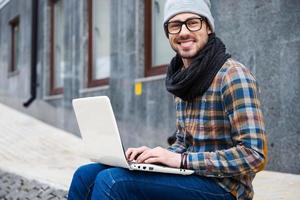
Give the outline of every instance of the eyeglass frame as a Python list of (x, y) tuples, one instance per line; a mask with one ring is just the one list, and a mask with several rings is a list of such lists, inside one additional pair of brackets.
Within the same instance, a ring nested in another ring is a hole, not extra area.
[[(186, 25), (184, 26), (191, 32), (195, 32), (201, 30), (203, 25), (203, 23), (202, 25), (203, 21), (206, 21), (206, 18), (202, 17), (192, 17), (194, 18), (190, 18), (184, 21), (176, 21), (178, 20), (174, 21), (168, 21), (164, 23), (164, 28), (166, 36), (168, 37), (168, 34), (175, 35), (175, 34), (179, 34), (182, 30), (182, 25)], [(201, 24), (199, 29), (195, 30), (190, 30), (190, 29), (187, 24), (187, 23), (189, 20), (193, 20), (194, 19), (200, 19)], [(172, 22), (180, 23), (181, 25), (179, 31), (176, 33), (170, 33), (168, 29), (168, 27), (169, 23), (173, 23)]]

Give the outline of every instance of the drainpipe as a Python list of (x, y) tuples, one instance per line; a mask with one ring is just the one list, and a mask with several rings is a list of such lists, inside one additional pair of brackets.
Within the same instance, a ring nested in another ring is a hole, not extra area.
[(38, 38), (38, 0), (32, 0), (32, 30), (31, 47), (32, 45), (31, 52), (31, 90), (30, 88), (31, 97), (25, 102), (23, 104), (24, 107), (29, 107), (32, 102), (36, 99), (37, 87), (37, 58)]

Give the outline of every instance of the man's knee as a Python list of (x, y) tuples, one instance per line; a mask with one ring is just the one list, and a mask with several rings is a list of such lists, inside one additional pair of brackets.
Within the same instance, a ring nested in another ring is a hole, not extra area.
[(81, 166), (74, 172), (73, 177), (72, 183), (73, 183), (78, 186), (87, 186), (91, 184), (94, 180), (94, 179), (98, 173), (105, 166), (94, 164), (95, 163)]
[(131, 182), (129, 181), (130, 179), (130, 171), (120, 168), (110, 168), (105, 170), (104, 170), (100, 173), (97, 175), (95, 183), (94, 188), (97, 192), (108, 197), (120, 198), (120, 197), (124, 198), (128, 193), (128, 190), (130, 186)]
[(71, 185), (71, 188), (80, 188), (84, 187), (85, 183), (84, 179), (86, 171), (85, 166), (82, 166), (80, 167), (74, 172)]
[(86, 166), (81, 166), (74, 172), (71, 184), (69, 190), (68, 194), (68, 198), (69, 200), (78, 199), (82, 199), (86, 198), (87, 194), (87, 187), (88, 187), (85, 182), (84, 179), (86, 171)]

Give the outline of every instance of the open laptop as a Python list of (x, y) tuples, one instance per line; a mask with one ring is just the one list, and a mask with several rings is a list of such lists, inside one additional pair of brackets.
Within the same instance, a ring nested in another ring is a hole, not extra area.
[(72, 101), (77, 121), (84, 144), (85, 151), (92, 161), (112, 166), (127, 168), (131, 170), (137, 170), (154, 172), (169, 173), (187, 175), (194, 174), (193, 170), (174, 168), (162, 166), (154, 164), (145, 164), (129, 163), (126, 158), (124, 151), (123, 146), (111, 104), (109, 98), (106, 96), (100, 96), (96, 97), (90, 97), (74, 99)]

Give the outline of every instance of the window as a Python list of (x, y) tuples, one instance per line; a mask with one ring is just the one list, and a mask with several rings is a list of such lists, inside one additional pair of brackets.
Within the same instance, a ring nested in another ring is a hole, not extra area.
[(51, 27), (50, 32), (51, 30), (50, 37), (50, 91), (50, 95), (55, 95), (64, 93), (63, 92), (64, 69), (64, 49), (63, 45), (64, 41), (63, 42), (64, 28), (63, 3), (63, 0), (50, 0), (51, 19), (50, 20)]
[(110, 22), (111, 22), (110, 18), (110, 14), (111, 0), (88, 0), (88, 12), (89, 28), (88, 56), (89, 54), (88, 61), (88, 79), (87, 83), (88, 87), (92, 87), (104, 85), (107, 85), (109, 80), (110, 74), (110, 65), (111, 67), (110, 58), (110, 51), (111, 53), (110, 44), (110, 37), (111, 33)]
[(11, 0), (0, 0), (0, 9), (1, 9)]
[(11, 33), (11, 53), (9, 71), (11, 73), (16, 72), (19, 68), (19, 57), (20, 39), (20, 22), (19, 17), (17, 17), (10, 21)]
[(162, 74), (166, 72), (166, 66), (174, 55), (175, 54), (170, 45), (165, 35), (163, 27), (163, 21), (164, 7), (166, 0), (145, 0), (145, 76), (150, 76), (155, 75)]

